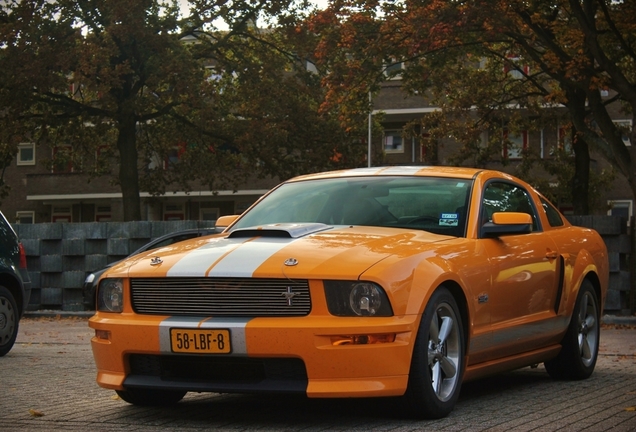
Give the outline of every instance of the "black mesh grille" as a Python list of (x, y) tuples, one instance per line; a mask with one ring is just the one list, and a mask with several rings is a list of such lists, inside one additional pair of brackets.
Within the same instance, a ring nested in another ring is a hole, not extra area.
[(250, 383), (256, 383), (264, 380), (289, 381), (307, 381), (306, 369), (303, 360), (291, 358), (267, 358), (263, 359), (232, 357), (220, 357), (177, 355), (164, 356), (139, 354), (132, 354), (129, 358), (131, 374), (138, 375), (159, 377), (165, 381), (191, 381), (199, 383), (213, 382)]

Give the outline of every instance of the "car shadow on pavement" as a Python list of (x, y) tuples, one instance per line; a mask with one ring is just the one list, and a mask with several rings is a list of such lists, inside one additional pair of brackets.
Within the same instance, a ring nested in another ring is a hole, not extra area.
[[(393, 424), (402, 420), (406, 426), (417, 420), (405, 416), (401, 409), (401, 399), (395, 398), (311, 399), (301, 395), (257, 395), (189, 393), (179, 404), (168, 408), (146, 408), (127, 406), (120, 415), (143, 415), (140, 410), (154, 410), (165, 422), (206, 428), (239, 424), (244, 428), (252, 418), (255, 426), (277, 429), (291, 429), (301, 424), (327, 428), (336, 426), (340, 429), (357, 428), (366, 421), (376, 422), (385, 419)], [(471, 411), (471, 406), (483, 404), (484, 399), (501, 398), (502, 394), (523, 395), (531, 388), (538, 388), (548, 392), (552, 381), (543, 368), (534, 369), (526, 368), (524, 370), (464, 383), (457, 408), (448, 418), (462, 415), (463, 407)]]

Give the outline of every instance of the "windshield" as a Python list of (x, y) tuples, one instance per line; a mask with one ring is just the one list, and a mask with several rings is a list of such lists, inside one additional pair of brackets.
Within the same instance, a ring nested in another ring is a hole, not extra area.
[(297, 223), (308, 222), (332, 225), (359, 225), (418, 229), (455, 236), (464, 236), (467, 204), (472, 183), (471, 180), (427, 177), (402, 177), (374, 176), (372, 177), (336, 178), (302, 181), (283, 184), (268, 195), (242, 217), (232, 229), (244, 228), (277, 223)]

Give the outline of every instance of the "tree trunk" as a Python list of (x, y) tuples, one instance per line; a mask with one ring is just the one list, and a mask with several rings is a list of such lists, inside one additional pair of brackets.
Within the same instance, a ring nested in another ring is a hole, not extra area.
[[(634, 128), (635, 132), (632, 133), (630, 139), (631, 145), (628, 149), (630, 156), (630, 172), (628, 176), (628, 180), (632, 194), (632, 199), (636, 201), (636, 125)], [(634, 119), (636, 121), (636, 115)]]
[(117, 143), (120, 156), (120, 167), (119, 176), (120, 186), (122, 193), (122, 199), (124, 215), (124, 221), (132, 221), (141, 220), (141, 211), (138, 168), (138, 153), (136, 145), (136, 122), (133, 115), (124, 119), (118, 123), (118, 138)]
[(573, 129), (572, 134), (573, 149), (575, 157), (575, 170), (572, 182), (572, 202), (574, 215), (589, 215), (589, 188), (590, 166), (590, 157), (588, 145), (584, 138)]

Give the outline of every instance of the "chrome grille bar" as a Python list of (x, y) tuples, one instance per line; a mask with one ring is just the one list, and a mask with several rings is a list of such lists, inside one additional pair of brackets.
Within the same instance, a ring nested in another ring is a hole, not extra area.
[(168, 278), (139, 278), (131, 279), (131, 293), (133, 308), (138, 314), (206, 316), (236, 316), (247, 317), (270, 316), (306, 316), (311, 309), (308, 281), (304, 280), (299, 281), (284, 279), (222, 278), (205, 278), (197, 277), (191, 278), (172, 277)]

